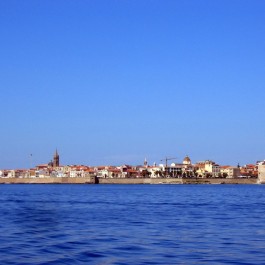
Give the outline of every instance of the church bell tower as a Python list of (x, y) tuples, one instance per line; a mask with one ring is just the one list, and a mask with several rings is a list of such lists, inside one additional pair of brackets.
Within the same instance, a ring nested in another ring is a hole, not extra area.
[(59, 167), (59, 156), (57, 150), (57, 148), (53, 158), (53, 167)]

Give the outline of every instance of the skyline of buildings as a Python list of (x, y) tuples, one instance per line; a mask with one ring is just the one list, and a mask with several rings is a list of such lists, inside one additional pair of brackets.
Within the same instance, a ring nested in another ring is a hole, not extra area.
[(58, 154), (57, 148), (51, 161), (45, 164), (36, 165), (35, 167), (27, 169), (0, 169), (0, 177), (78, 177), (95, 176), (103, 178), (138, 178), (142, 177), (155, 178), (161, 177), (184, 178), (198, 177), (199, 178), (232, 178), (239, 177), (258, 178), (258, 165), (262, 162), (257, 160), (256, 164), (249, 164), (241, 166), (238, 164), (237, 166), (225, 165), (220, 165), (215, 162), (210, 160), (198, 161), (193, 164), (189, 156), (185, 156), (181, 162), (175, 162), (177, 158), (172, 158), (166, 157), (165, 159), (161, 159), (160, 164), (155, 163), (151, 165), (149, 164), (147, 159), (145, 158), (142, 165), (118, 165), (120, 166), (108, 165), (93, 166), (85, 165), (61, 165), (59, 153)]

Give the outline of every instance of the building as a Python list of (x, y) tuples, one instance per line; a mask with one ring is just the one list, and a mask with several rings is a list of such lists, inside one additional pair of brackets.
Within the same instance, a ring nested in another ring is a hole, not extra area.
[(265, 184), (265, 161), (261, 162), (258, 164), (258, 182), (261, 183)]
[(257, 178), (258, 176), (258, 165), (261, 164), (262, 164), (262, 162), (258, 162), (260, 163), (253, 165), (255, 164), (249, 164), (245, 165), (240, 168), (240, 175), (244, 177), (251, 178)]
[(182, 173), (184, 172), (184, 165), (180, 163), (171, 163), (169, 167), (168, 165), (163, 171), (165, 171), (166, 175), (166, 176), (171, 177), (177, 178), (182, 177)]
[(183, 160), (183, 164), (186, 165), (191, 165), (191, 158), (190, 160), (189, 156), (186, 156)]
[(209, 174), (213, 177), (218, 177), (220, 172), (220, 166), (214, 162), (212, 161), (207, 160), (205, 164), (205, 168), (206, 172), (211, 173)]
[(236, 178), (240, 176), (240, 169), (239, 167), (227, 166), (221, 166), (220, 169), (221, 177), (228, 178)]
[(207, 161), (198, 162), (195, 166), (196, 170), (196, 174), (200, 177), (204, 178), (213, 177), (219, 177), (220, 175), (220, 166), (214, 162), (210, 160), (205, 160)]
[(59, 167), (59, 155), (57, 151), (57, 149), (56, 149), (53, 159), (53, 167)]
[[(79, 165), (81, 166), (71, 166), (69, 171), (69, 175), (71, 178), (84, 177), (88, 177), (95, 176), (95, 174), (94, 169), (87, 166)], [(63, 173), (63, 171), (57, 173), (59, 177), (61, 172), (61, 176), (68, 176), (68, 174), (67, 173)]]

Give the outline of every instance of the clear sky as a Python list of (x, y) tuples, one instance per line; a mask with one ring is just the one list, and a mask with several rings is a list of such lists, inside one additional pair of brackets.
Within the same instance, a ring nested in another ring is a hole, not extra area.
[(98, 165), (142, 164), (145, 156), (150, 164), (166, 157), (177, 157), (176, 161), (180, 161), (188, 154), (193, 162), (210, 159), (218, 163), (232, 165), (250, 163), (265, 159), (265, 1), (261, 0), (131, 0), (44, 0), (0, 0), (0, 121), (1, 125), (0, 140), (0, 168), (28, 168), (31, 164), (48, 163), (57, 147), (63, 164), (75, 164)]

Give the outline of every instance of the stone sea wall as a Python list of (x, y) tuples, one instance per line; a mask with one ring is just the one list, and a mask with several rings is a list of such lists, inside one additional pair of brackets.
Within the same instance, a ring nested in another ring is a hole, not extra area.
[(182, 179), (174, 178), (105, 178), (99, 178), (99, 184), (182, 184)]
[(99, 179), (99, 184), (257, 184), (257, 179), (238, 178), (224, 179), (205, 179), (185, 178), (181, 179), (177, 178), (138, 178), (132, 179), (126, 178), (128, 179), (114, 178), (110, 178), (106, 179)]
[(0, 184), (257, 184), (257, 179), (238, 178), (226, 179), (198, 179), (188, 178), (184, 179), (172, 178), (106, 178), (84, 177), (77, 178), (63, 177), (64, 178), (56, 177), (50, 177), (48, 178), (0, 178)]
[(95, 177), (78, 178), (62, 177), (48, 177), (46, 178), (0, 178), (0, 184), (94, 184), (97, 182), (96, 181)]
[(186, 178), (188, 179), (183, 179), (183, 184), (257, 184), (257, 179), (255, 178), (234, 178), (220, 179), (216, 178), (206, 179), (190, 179)]

